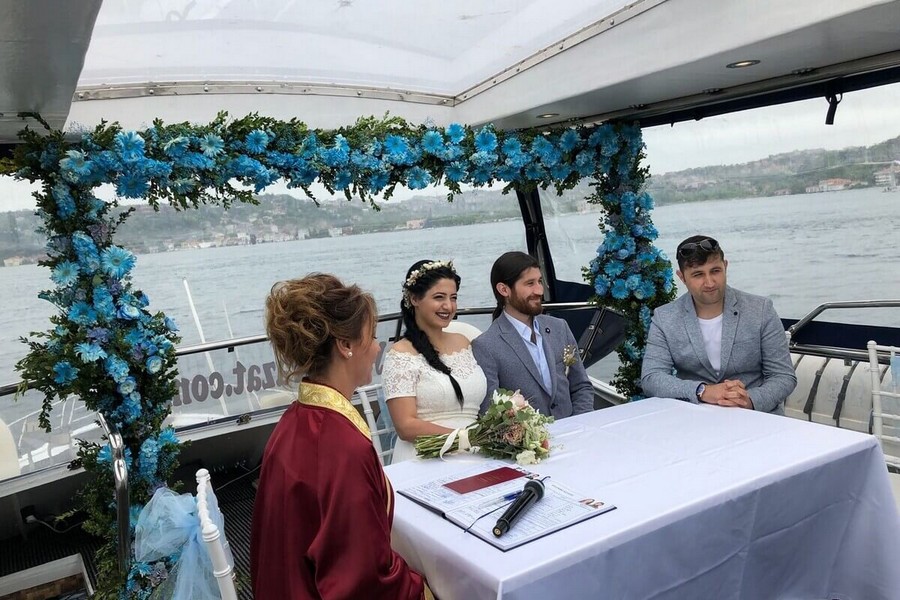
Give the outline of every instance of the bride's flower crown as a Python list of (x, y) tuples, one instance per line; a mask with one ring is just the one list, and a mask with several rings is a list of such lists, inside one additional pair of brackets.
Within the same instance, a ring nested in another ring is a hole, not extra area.
[(447, 261), (434, 261), (425, 263), (409, 275), (403, 286), (403, 303), (407, 308), (411, 308), (411, 299), (410, 288), (414, 286), (419, 278), (429, 271), (441, 268), (448, 268), (455, 276), (456, 272), (451, 259)]

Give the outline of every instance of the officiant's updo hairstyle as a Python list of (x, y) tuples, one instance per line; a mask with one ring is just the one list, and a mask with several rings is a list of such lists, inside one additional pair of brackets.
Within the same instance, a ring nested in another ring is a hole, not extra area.
[(415, 309), (411, 302), (413, 298), (420, 299), (439, 281), (446, 279), (454, 280), (458, 291), (462, 280), (450, 261), (420, 260), (412, 265), (407, 272), (403, 287), (403, 297), (401, 303), (401, 310), (402, 318), (405, 329), (402, 336), (410, 341), (413, 346), (423, 357), (430, 366), (449, 377), (460, 406), (464, 403), (461, 389), (458, 383), (451, 373), (451, 369), (443, 362), (425, 333), (418, 326), (415, 319)]
[(491, 287), (496, 300), (497, 305), (492, 314), (493, 319), (498, 318), (503, 312), (506, 300), (497, 289), (497, 284), (502, 283), (512, 289), (524, 271), (530, 268), (540, 268), (537, 259), (526, 253), (518, 251), (512, 251), (503, 254), (494, 262), (490, 274)]
[(325, 370), (332, 358), (332, 348), (337, 340), (355, 341), (372, 332), (365, 329), (371, 327), (377, 318), (376, 304), (372, 296), (355, 285), (347, 286), (331, 274), (315, 273), (302, 278), (279, 282), (273, 286), (266, 300), (265, 325), (276, 359), (281, 380), (288, 383), (307, 375), (315, 377)]

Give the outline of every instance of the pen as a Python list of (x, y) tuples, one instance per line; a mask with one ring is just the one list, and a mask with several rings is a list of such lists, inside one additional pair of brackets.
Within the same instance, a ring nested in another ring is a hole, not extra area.
[(515, 499), (519, 496), (521, 495), (521, 491), (516, 491), (518, 492), (511, 493), (504, 496), (503, 499), (505, 501), (510, 501)]

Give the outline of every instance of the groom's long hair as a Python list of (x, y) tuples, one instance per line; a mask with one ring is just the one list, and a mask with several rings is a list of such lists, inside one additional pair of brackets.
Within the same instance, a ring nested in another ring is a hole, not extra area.
[(492, 314), (494, 320), (502, 314), (507, 300), (497, 291), (497, 284), (502, 283), (512, 289), (524, 271), (530, 268), (540, 268), (537, 259), (526, 253), (518, 251), (512, 251), (503, 254), (494, 262), (490, 274), (491, 286), (497, 305)]
[[(415, 319), (415, 308), (405, 298), (401, 303), (401, 310), (402, 318), (405, 328), (402, 337), (408, 339), (413, 346), (423, 357), (431, 367), (449, 377), (457, 399), (461, 407), (464, 401), (460, 385), (451, 373), (451, 369), (440, 359), (438, 353), (425, 333), (418, 326)], [(423, 271), (410, 286), (404, 286), (406, 292), (410, 297), (421, 298), (439, 281), (443, 279), (450, 279), (455, 281), (458, 291), (461, 279), (454, 269), (446, 266), (441, 266)], [(406, 281), (408, 281), (411, 274), (423, 265), (433, 262), (429, 260), (422, 260), (413, 264), (407, 272)]]

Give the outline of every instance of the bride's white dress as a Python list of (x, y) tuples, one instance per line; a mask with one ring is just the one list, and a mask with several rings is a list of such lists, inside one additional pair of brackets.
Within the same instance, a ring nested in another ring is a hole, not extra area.
[[(412, 354), (390, 350), (385, 357), (382, 375), (383, 386), (386, 400), (401, 397), (416, 397), (417, 417), (450, 428), (459, 428), (470, 424), (475, 420), (486, 393), (486, 378), (475, 359), (470, 347), (456, 352), (440, 356), (441, 360), (450, 368), (462, 391), (465, 402), (460, 406), (448, 376), (430, 366), (420, 354)], [(416, 457), (414, 444), (397, 438), (391, 463), (398, 462)]]

